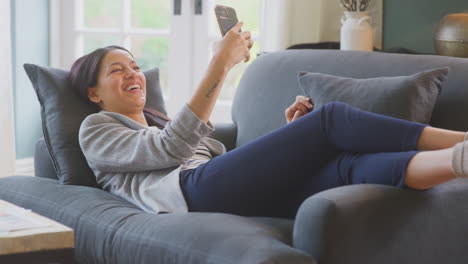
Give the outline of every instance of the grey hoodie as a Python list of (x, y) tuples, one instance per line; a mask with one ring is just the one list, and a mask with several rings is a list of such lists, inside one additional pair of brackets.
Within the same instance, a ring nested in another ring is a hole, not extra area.
[(156, 127), (146, 127), (135, 121), (121, 114), (104, 111), (88, 116), (81, 125), (79, 133), (79, 143), (89, 165), (95, 174), (99, 185), (104, 189), (131, 202), (147, 212), (157, 213), (162, 212), (187, 212), (188, 208), (181, 190), (179, 182), (180, 166), (193, 156), (199, 144), (203, 142), (214, 156), (223, 154), (226, 150), (222, 143), (207, 136), (215, 130), (210, 123), (206, 124), (195, 115), (188, 105), (184, 105), (180, 112), (161, 130)]

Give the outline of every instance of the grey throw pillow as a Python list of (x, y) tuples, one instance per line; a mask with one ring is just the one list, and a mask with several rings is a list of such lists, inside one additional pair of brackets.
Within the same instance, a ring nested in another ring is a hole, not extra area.
[(346, 78), (318, 73), (302, 72), (298, 73), (298, 79), (299, 85), (305, 95), (311, 98), (314, 108), (317, 109), (329, 102), (336, 101), (343, 102), (360, 109), (384, 115), (416, 122), (427, 124), (430, 122), (433, 109), (441, 89), (443, 81), (447, 78), (449, 68), (438, 68), (407, 76), (374, 78), (366, 79), (358, 79)]
[[(78, 134), (81, 123), (87, 116), (98, 111), (97, 107), (84, 100), (72, 89), (68, 78), (69, 72), (64, 70), (30, 64), (24, 64), (24, 68), (32, 83), (41, 106), (42, 126), (45, 142), (59, 180), (61, 184), (81, 185), (94, 187), (98, 187), (94, 174), (88, 165), (79, 145), (78, 138)], [(157, 68), (143, 72), (146, 78), (147, 96), (146, 107), (150, 107), (166, 114), (162, 93), (159, 83), (159, 71)]]

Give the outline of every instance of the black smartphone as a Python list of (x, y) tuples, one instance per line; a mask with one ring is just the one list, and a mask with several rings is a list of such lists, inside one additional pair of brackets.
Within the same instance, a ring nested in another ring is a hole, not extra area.
[(238, 23), (238, 20), (236, 12), (234, 8), (226, 6), (220, 5), (216, 5), (214, 9), (217, 20), (221, 33), (223, 37), (230, 29)]

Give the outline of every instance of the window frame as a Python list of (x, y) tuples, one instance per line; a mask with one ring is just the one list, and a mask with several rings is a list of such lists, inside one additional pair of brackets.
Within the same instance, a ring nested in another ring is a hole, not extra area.
[(69, 68), (75, 59), (73, 54), (65, 51), (59, 47), (69, 46), (74, 47), (75, 54), (79, 53), (83, 48), (83, 37), (86, 35), (97, 35), (102, 34), (118, 36), (123, 40), (123, 45), (131, 50), (131, 41), (130, 37), (135, 36), (155, 37), (170, 38), (170, 31), (166, 29), (146, 29), (132, 28), (130, 23), (131, 9), (131, 0), (120, 0), (122, 8), (121, 12), (122, 22), (119, 27), (111, 28), (88, 28), (83, 25), (83, 12), (82, 8), (85, 0), (75, 0), (65, 3), (59, 0), (51, 0), (51, 24), (50, 28), (51, 34), (51, 50), (58, 50), (58, 52), (51, 52), (51, 66), (58, 66), (64, 68)]

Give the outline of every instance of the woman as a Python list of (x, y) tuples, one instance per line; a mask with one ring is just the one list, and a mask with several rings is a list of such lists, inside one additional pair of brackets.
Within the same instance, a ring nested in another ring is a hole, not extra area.
[(81, 125), (79, 139), (82, 150), (100, 185), (105, 189), (130, 201), (148, 212), (222, 212), (247, 216), (294, 217), (299, 206), (307, 197), (323, 190), (348, 184), (365, 183), (376, 183), (416, 189), (426, 189), (455, 178), (468, 175), (468, 161), (462, 158), (464, 153), (464, 133), (440, 129), (362, 111), (341, 103), (331, 103), (308, 114), (313, 107), (308, 98), (301, 96), (285, 111), (287, 125), (232, 151), (225, 153), (225, 148), (220, 142), (208, 137), (213, 130), (209, 119), (227, 73), (237, 62), (249, 60), (249, 50), (252, 44), (249, 32), (239, 32), (243, 23), (238, 23), (222, 40), (210, 63), (206, 74), (193, 96), (174, 118), (163, 127), (149, 126), (143, 111), (146, 93), (145, 78), (130, 52), (120, 47), (113, 46), (98, 50), (77, 60), (72, 68), (70, 77), (74, 88), (86, 99), (98, 105), (101, 111), (86, 118)]

